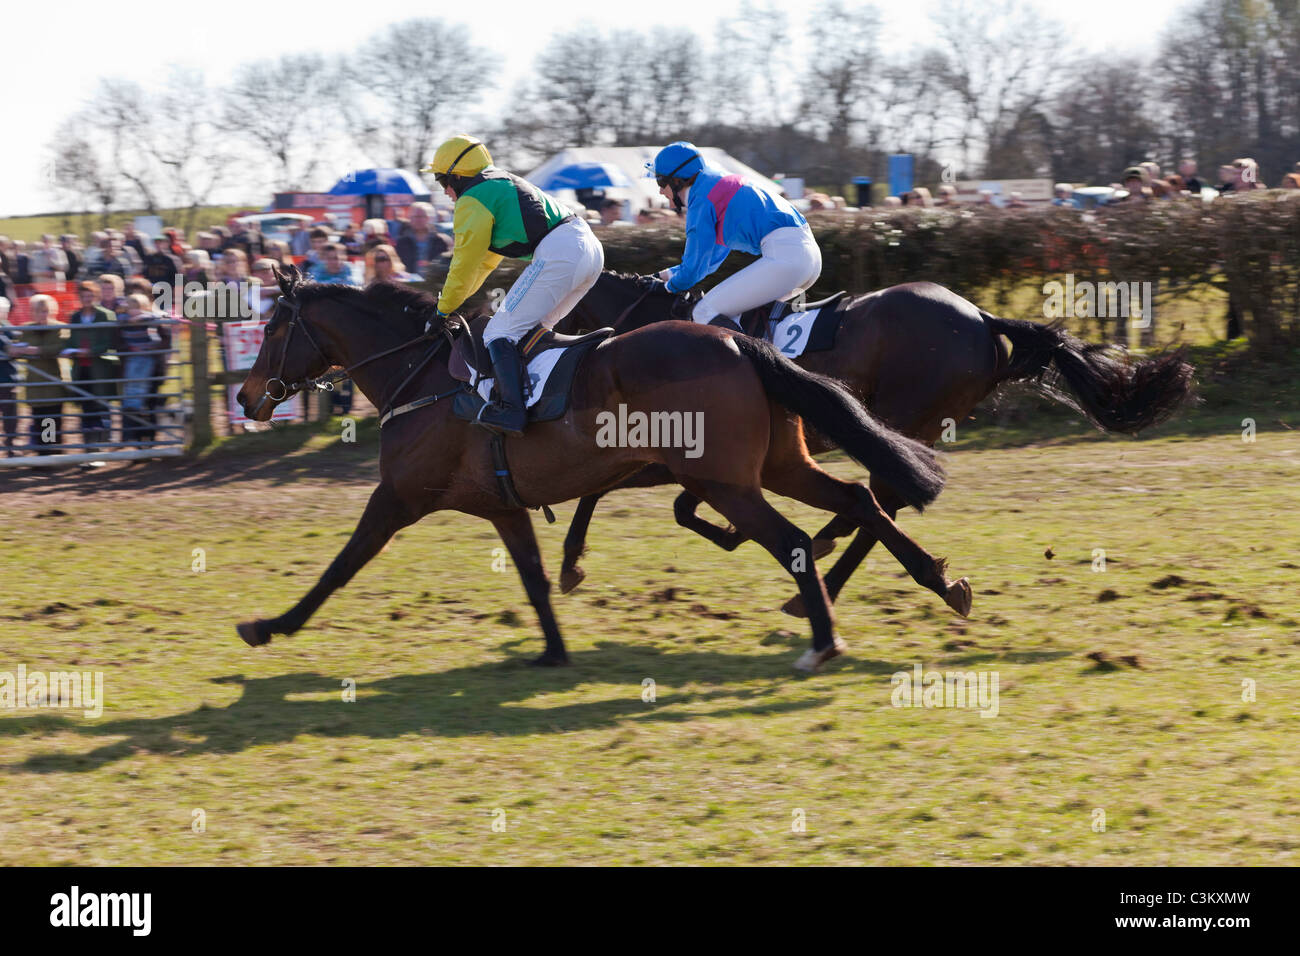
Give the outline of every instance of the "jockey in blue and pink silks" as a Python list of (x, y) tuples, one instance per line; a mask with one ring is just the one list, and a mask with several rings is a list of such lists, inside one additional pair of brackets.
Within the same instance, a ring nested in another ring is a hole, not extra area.
[(696, 305), (691, 316), (696, 323), (721, 325), (738, 329), (737, 318), (747, 310), (806, 291), (820, 277), (822, 256), (806, 219), (789, 202), (706, 162), (693, 144), (679, 141), (662, 148), (647, 168), (656, 179), (664, 196), (686, 212), (686, 242), (682, 263), (658, 274), (670, 292), (687, 291), (720, 266), (733, 249), (761, 257), (711, 289)]

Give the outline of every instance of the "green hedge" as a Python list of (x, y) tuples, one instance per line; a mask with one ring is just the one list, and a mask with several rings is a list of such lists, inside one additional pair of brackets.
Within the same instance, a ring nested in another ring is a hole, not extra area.
[[(1157, 303), (1209, 287), (1228, 291), (1237, 307), (1253, 345), (1269, 348), (1300, 345), (1300, 199), (1294, 192), (1262, 191), (1258, 194), (1206, 204), (1193, 200), (1110, 207), (1093, 214), (1053, 207), (1021, 210), (925, 209), (908, 208), (819, 213), (810, 218), (825, 260), (822, 275), (810, 294), (816, 296), (844, 289), (857, 293), (911, 281), (928, 280), (947, 286), (992, 312), (1006, 314), (1014, 292), (1073, 274), (1077, 280), (1157, 283)], [(600, 230), (609, 269), (648, 274), (680, 261), (684, 238), (680, 224)], [(491, 277), (469, 306), (483, 307), (489, 289), (509, 286), (521, 265), (508, 261)], [(752, 257), (734, 253), (706, 283), (706, 288), (752, 262)], [(1107, 334), (1100, 321), (1095, 333)]]

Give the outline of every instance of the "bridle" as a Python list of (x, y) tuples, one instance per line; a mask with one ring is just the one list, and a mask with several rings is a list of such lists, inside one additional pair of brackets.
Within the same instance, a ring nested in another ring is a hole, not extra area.
[[(254, 418), (268, 400), (278, 404), (297, 392), (311, 388), (333, 392), (334, 383), (349, 378), (354, 371), (375, 361), (429, 340), (429, 332), (424, 333), (399, 345), (374, 354), (346, 368), (336, 371), (329, 371), (333, 364), (323, 351), (301, 314), (302, 303), (293, 297), (286, 295), (277, 300), (276, 309), (285, 308), (290, 312), (288, 331), (276, 375), (266, 381), (263, 396), (249, 417)], [(282, 377), (294, 331), (300, 330), (328, 368), (321, 376), (304, 378), (292, 383), (286, 383)], [(444, 345), (451, 345), (462, 326), (458, 324), (442, 326), (443, 335), (392, 391), (379, 410), (381, 415), (390, 410), (393, 401), (418, 373), (430, 363)], [(279, 395), (273, 394), (272, 386), (278, 384)], [(274, 313), (268, 325), (268, 330), (275, 319)]]

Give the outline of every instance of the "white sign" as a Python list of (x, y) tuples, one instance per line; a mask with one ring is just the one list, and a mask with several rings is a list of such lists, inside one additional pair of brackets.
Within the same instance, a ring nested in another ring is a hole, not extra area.
[(968, 203), (978, 203), (982, 201), (982, 193), (986, 191), (991, 193), (992, 204), (999, 207), (1005, 206), (1013, 193), (1018, 193), (1022, 201), (1029, 203), (1050, 201), (1053, 197), (1053, 182), (1047, 179), (1024, 179), (1022, 180), (960, 180), (956, 182), (957, 194), (955, 198), (957, 202)]
[[(226, 322), (222, 327), (227, 368), (231, 370), (246, 370), (252, 368), (262, 344), (266, 322), (257, 320)], [(277, 421), (303, 418), (301, 393), (274, 408), (271, 420)], [(251, 421), (243, 412), (236, 398), (241, 386), (231, 384), (228, 388), (228, 409), (229, 421), (233, 424), (243, 424)]]

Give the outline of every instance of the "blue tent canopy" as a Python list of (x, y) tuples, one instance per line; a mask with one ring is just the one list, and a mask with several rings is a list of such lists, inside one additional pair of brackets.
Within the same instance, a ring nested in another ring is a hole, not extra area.
[(533, 184), (544, 190), (570, 189), (579, 190), (618, 187), (626, 188), (632, 185), (628, 177), (614, 164), (602, 162), (577, 162), (558, 168)]
[(417, 176), (405, 170), (389, 168), (373, 168), (352, 171), (340, 179), (329, 191), (329, 195), (410, 195), (424, 199), (429, 198), (429, 190)]

